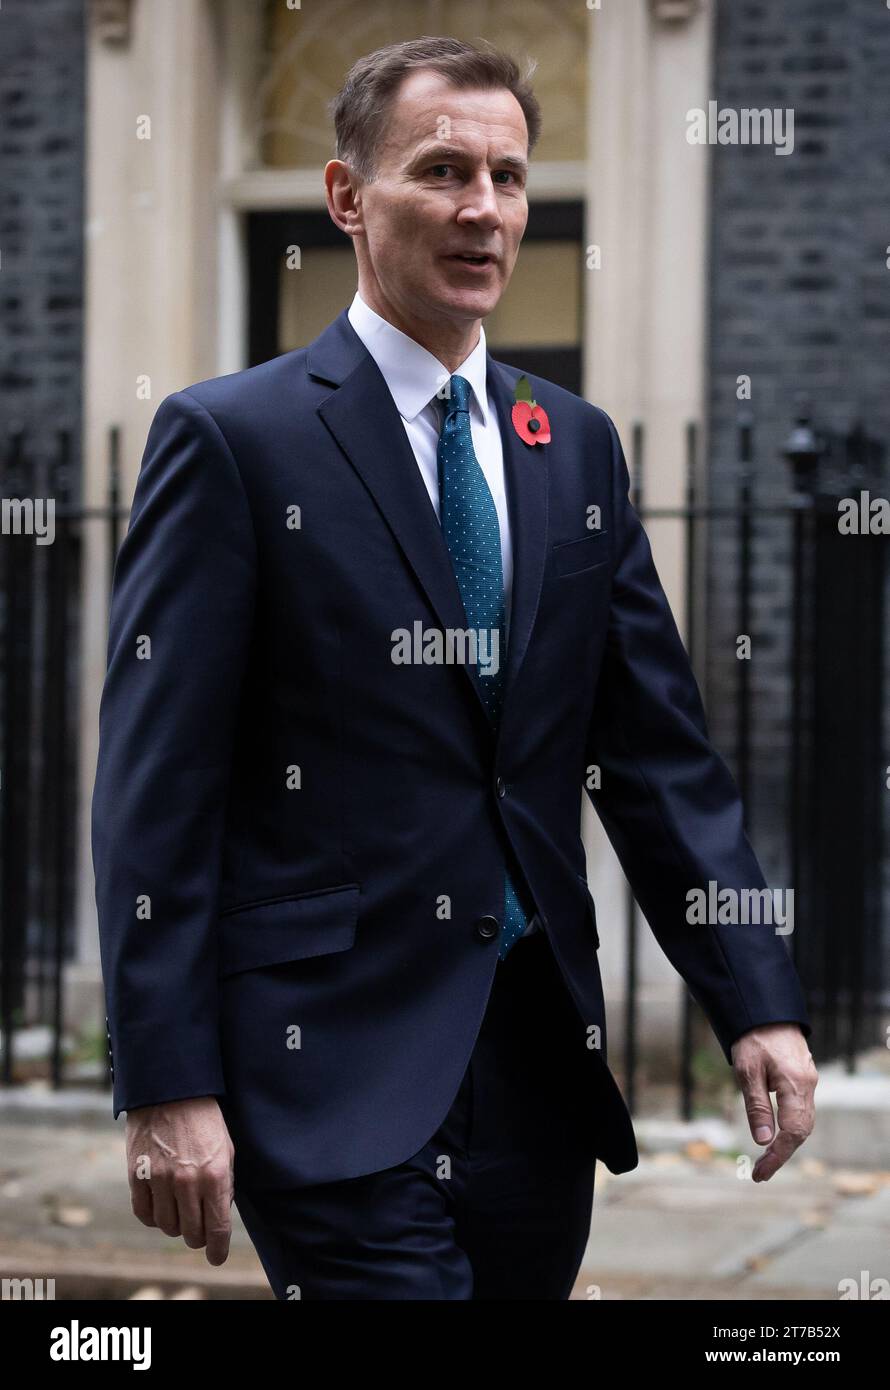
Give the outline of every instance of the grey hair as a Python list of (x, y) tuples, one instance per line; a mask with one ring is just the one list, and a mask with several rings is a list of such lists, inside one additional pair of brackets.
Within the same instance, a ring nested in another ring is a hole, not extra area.
[(437, 72), (455, 88), (507, 89), (514, 95), (524, 114), (527, 126), (529, 155), (540, 137), (542, 121), (540, 106), (529, 82), (538, 64), (530, 59), (523, 73), (513, 58), (481, 39), (478, 46), (451, 37), (428, 36), (384, 46), (358, 59), (348, 71), (342, 89), (329, 104), (336, 135), (336, 157), (347, 163), (362, 182), (372, 182), (376, 176), (376, 159), (390, 110), (401, 81), (411, 72), (421, 69)]

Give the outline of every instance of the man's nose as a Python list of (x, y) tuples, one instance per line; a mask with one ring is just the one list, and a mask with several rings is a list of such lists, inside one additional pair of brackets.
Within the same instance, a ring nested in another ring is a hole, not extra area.
[(502, 219), (496, 191), (489, 174), (485, 174), (468, 187), (466, 197), (459, 216), (467, 220), (478, 222), (488, 227), (498, 227), (501, 223)]

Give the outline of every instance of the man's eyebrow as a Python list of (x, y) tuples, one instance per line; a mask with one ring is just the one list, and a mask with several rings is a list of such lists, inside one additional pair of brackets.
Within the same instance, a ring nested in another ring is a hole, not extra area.
[[(469, 157), (468, 152), (460, 147), (441, 144), (436, 144), (419, 150), (411, 161), (411, 165), (415, 166), (422, 162), (436, 162), (445, 161), (466, 162)], [(520, 157), (511, 155), (500, 155), (489, 161), (493, 165), (505, 165), (523, 173), (528, 173), (528, 164), (526, 160)]]

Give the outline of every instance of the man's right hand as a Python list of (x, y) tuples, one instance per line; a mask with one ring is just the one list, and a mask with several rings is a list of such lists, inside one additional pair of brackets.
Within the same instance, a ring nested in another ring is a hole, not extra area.
[(168, 1101), (127, 1111), (126, 1132), (127, 1163), (132, 1209), (143, 1224), (157, 1227), (171, 1237), (182, 1235), (188, 1247), (198, 1249), (206, 1247), (206, 1259), (212, 1265), (221, 1265), (227, 1258), (230, 1244), (234, 1148), (215, 1096)]

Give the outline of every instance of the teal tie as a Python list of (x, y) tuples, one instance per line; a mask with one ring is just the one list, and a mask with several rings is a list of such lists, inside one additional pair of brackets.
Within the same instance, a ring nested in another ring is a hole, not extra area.
[[(477, 633), (479, 680), (486, 710), (496, 733), (501, 715), (506, 670), (505, 617), (500, 531), (496, 506), (474, 450), (469, 414), (470, 384), (464, 377), (452, 375), (438, 447), (438, 470), (441, 524), (460, 592), (469, 629)], [(526, 929), (529, 922), (508, 869), (505, 869), (504, 915), (499, 947), (501, 960)], [(486, 660), (497, 653), (497, 671), (485, 674)], [(487, 647), (479, 638), (484, 631), (488, 638)]]

